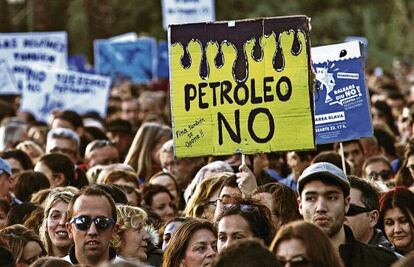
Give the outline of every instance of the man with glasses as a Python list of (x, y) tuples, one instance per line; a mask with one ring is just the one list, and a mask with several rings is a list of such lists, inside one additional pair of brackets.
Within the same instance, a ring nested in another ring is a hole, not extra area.
[(64, 259), (73, 264), (96, 266), (101, 263), (109, 261), (115, 263), (123, 260), (116, 256), (115, 250), (109, 246), (111, 238), (116, 234), (119, 227), (117, 223), (117, 215), (114, 200), (105, 192), (94, 186), (90, 186), (84, 188), (72, 198), (68, 206), (68, 221), (66, 224), (70, 238), (74, 240), (74, 246), (70, 249), (69, 254)]
[(98, 139), (100, 140), (95, 140), (89, 143), (85, 151), (85, 161), (89, 168), (93, 167), (97, 165), (104, 165), (104, 166), (120, 162), (119, 161), (119, 154), (115, 144), (108, 140)]
[(368, 182), (355, 176), (349, 176), (348, 178), (350, 182), (351, 189), (350, 190), (350, 208), (346, 215), (346, 224), (351, 228), (355, 238), (361, 242), (372, 245), (384, 247), (392, 251), (395, 250), (394, 246), (390, 243), (380, 229), (375, 227), (379, 218), (379, 194), (376, 188)]
[(355, 239), (351, 229), (346, 225), (344, 225), (345, 215), (349, 208), (350, 204), (350, 184), (348, 179), (342, 170), (330, 163), (324, 162), (319, 162), (309, 166), (303, 172), (298, 181), (299, 203), (299, 210), (305, 221), (313, 223), (320, 227), (329, 237), (334, 247), (337, 248), (346, 267), (355, 266), (389, 266), (398, 259), (393, 253), (381, 247), (369, 246)]
[(363, 167), (363, 177), (369, 180), (382, 182), (386, 184), (387, 183), (391, 181), (393, 177), (393, 173), (391, 164), (386, 157), (382, 156), (374, 156), (369, 158), (364, 162)]
[(47, 136), (46, 153), (61, 153), (67, 155), (71, 160), (76, 165), (79, 159), (79, 153), (80, 139), (77, 133), (67, 128), (55, 128), (50, 130)]

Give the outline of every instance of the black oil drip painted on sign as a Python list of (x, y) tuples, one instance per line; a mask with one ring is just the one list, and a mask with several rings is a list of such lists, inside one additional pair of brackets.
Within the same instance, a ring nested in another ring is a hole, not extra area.
[[(215, 42), (219, 44), (218, 48), (218, 52), (214, 60), (215, 67), (220, 68), (223, 64), (224, 57), (221, 46), (225, 41), (233, 45), (237, 52), (236, 60), (233, 66), (233, 76), (237, 82), (244, 82), (247, 78), (248, 68), (248, 64), (246, 52), (244, 48), (247, 42), (254, 39), (255, 43), (252, 53), (253, 60), (260, 61), (263, 57), (263, 49), (260, 43), (260, 38), (264, 35), (268, 36), (273, 35), (277, 44), (275, 48), (272, 65), (275, 70), (279, 72), (285, 68), (285, 62), (284, 53), (289, 52), (295, 56), (299, 55), (302, 50), (307, 45), (300, 42), (298, 35), (299, 30), (307, 35), (308, 29), (308, 18), (305, 16), (295, 16), (289, 17), (236, 21), (233, 26), (229, 26), (228, 23), (202, 23), (182, 25), (171, 25), (171, 45), (179, 43), (183, 46), (184, 52), (181, 61), (183, 67), (188, 68), (193, 64), (197, 64), (197, 62), (192, 62), (191, 57), (188, 51), (188, 45), (191, 40), (199, 40), (202, 50), (202, 57), (199, 70), (200, 78), (207, 79), (209, 75), (209, 67), (206, 56), (206, 50), (208, 42)], [(290, 51), (283, 51), (280, 45), (280, 34), (286, 31), (293, 32), (294, 36), (293, 42)]]

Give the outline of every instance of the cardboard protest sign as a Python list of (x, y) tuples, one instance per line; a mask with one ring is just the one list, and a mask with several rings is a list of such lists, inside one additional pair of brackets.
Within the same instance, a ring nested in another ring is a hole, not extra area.
[(321, 144), (337, 142), (372, 136), (373, 134), (369, 102), (367, 90), (365, 85), (364, 70), (364, 60), (361, 53), (361, 46), (358, 41), (312, 48), (312, 55), (313, 65), (316, 72), (316, 89), (314, 94), (315, 108), (315, 121), (316, 143)]
[(102, 117), (106, 116), (107, 101), (109, 96), (110, 82), (110, 78), (106, 77), (64, 70), (49, 70), (41, 68), (30, 68), (27, 72), (26, 83), (23, 89), (20, 110), (31, 112), (38, 120), (46, 122), (49, 116), (55, 109), (64, 110), (73, 110), (81, 114), (91, 111), (97, 111)]
[(169, 75), (169, 71), (168, 54), (168, 43), (165, 41), (161, 41), (158, 45), (158, 51), (157, 70), (157, 74), (159, 78), (163, 78), (168, 79)]
[(5, 60), (0, 60), (0, 95), (16, 95), (20, 94), (20, 92), (17, 88), (15, 82), (14, 77), (8, 65)]
[(166, 31), (168, 29), (168, 25), (173, 24), (200, 23), (198, 22), (211, 22), (215, 20), (214, 0), (194, 0), (190, 1), (174, 0), (162, 0), (163, 27)]
[(170, 52), (170, 76), (171, 102), (175, 153), (177, 157), (232, 154), (239, 151), (248, 154), (261, 152), (309, 149), (314, 148), (314, 136), (311, 105), (310, 81), (309, 38), (308, 18), (304, 16), (274, 18), (228, 22), (200, 24), (172, 25), (169, 32)]
[(123, 42), (107, 40), (95, 40), (94, 44), (95, 66), (96, 72), (102, 75), (110, 76), (114, 82), (126, 81), (130, 81), (134, 83), (149, 83), (156, 75), (156, 69), (157, 49), (156, 40), (153, 38), (146, 37), (144, 38), (140, 38), (134, 41), (127, 41)]
[(66, 32), (35, 32), (31, 33), (0, 33), (0, 59), (5, 60), (12, 70), (15, 77), (17, 87), (20, 93), (23, 87), (24, 80), (24, 76), (20, 75), (21, 69), (34, 64), (45, 66), (52, 68), (65, 69), (67, 68), (67, 36)]

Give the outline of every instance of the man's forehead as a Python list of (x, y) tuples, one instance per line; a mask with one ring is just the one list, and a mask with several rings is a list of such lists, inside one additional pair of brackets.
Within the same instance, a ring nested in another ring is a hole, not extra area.
[(98, 196), (94, 195), (90, 196), (86, 195), (82, 195), (77, 198), (73, 206), (73, 212), (75, 216), (78, 215), (86, 215), (90, 214), (96, 216), (106, 216), (111, 217), (112, 213), (111, 205), (108, 199), (104, 196)]
[(241, 195), (240, 189), (235, 187), (225, 186), (224, 186), (221, 191), (220, 194), (220, 198), (224, 196), (232, 197), (236, 197)]
[(326, 183), (321, 181), (321, 180), (316, 179), (311, 181), (310, 181), (304, 185), (302, 192), (302, 194), (310, 193), (312, 192), (313, 193), (324, 194), (324, 193), (337, 191), (338, 192), (343, 193), (342, 188), (338, 185)]
[(58, 147), (73, 147), (75, 144), (76, 143), (72, 140), (68, 138), (51, 138), (49, 142), (49, 146), (53, 148)]

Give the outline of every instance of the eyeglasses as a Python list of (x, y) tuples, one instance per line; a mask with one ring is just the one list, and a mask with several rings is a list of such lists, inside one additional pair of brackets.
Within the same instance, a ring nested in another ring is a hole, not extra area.
[(290, 263), (290, 266), (293, 267), (302, 267), (309, 266), (311, 262), (312, 261), (305, 256), (303, 255), (297, 255), (288, 260), (282, 257), (277, 257), (278, 261), (284, 266), (288, 263)]
[(103, 231), (107, 229), (115, 224), (115, 221), (111, 218), (103, 216), (98, 216), (94, 218), (84, 215), (80, 215), (82, 216), (75, 217), (71, 219), (70, 223), (75, 225), (78, 230), (83, 231), (87, 231), (90, 227), (92, 223), (93, 222), (98, 231)]
[(370, 209), (356, 205), (357, 204), (350, 204), (350, 207), (346, 215), (347, 216), (354, 216), (363, 213), (372, 211), (372, 209)]
[(85, 151), (85, 154), (94, 151), (95, 149), (99, 149), (108, 146), (115, 146), (115, 143), (111, 141), (101, 139), (103, 140), (97, 140), (93, 141), (89, 144), (88, 145)]
[(223, 207), (223, 211), (234, 210), (239, 210), (242, 212), (246, 213), (250, 213), (259, 212), (259, 208), (257, 206), (246, 204), (233, 203), (231, 204), (225, 204)]
[[(392, 171), (388, 170), (382, 170), (384, 171), (377, 172), (373, 171), (368, 174), (368, 178), (372, 180), (378, 180), (379, 177), (382, 177), (382, 180), (388, 180), (392, 175)], [(414, 169), (414, 164), (413, 167)]]

